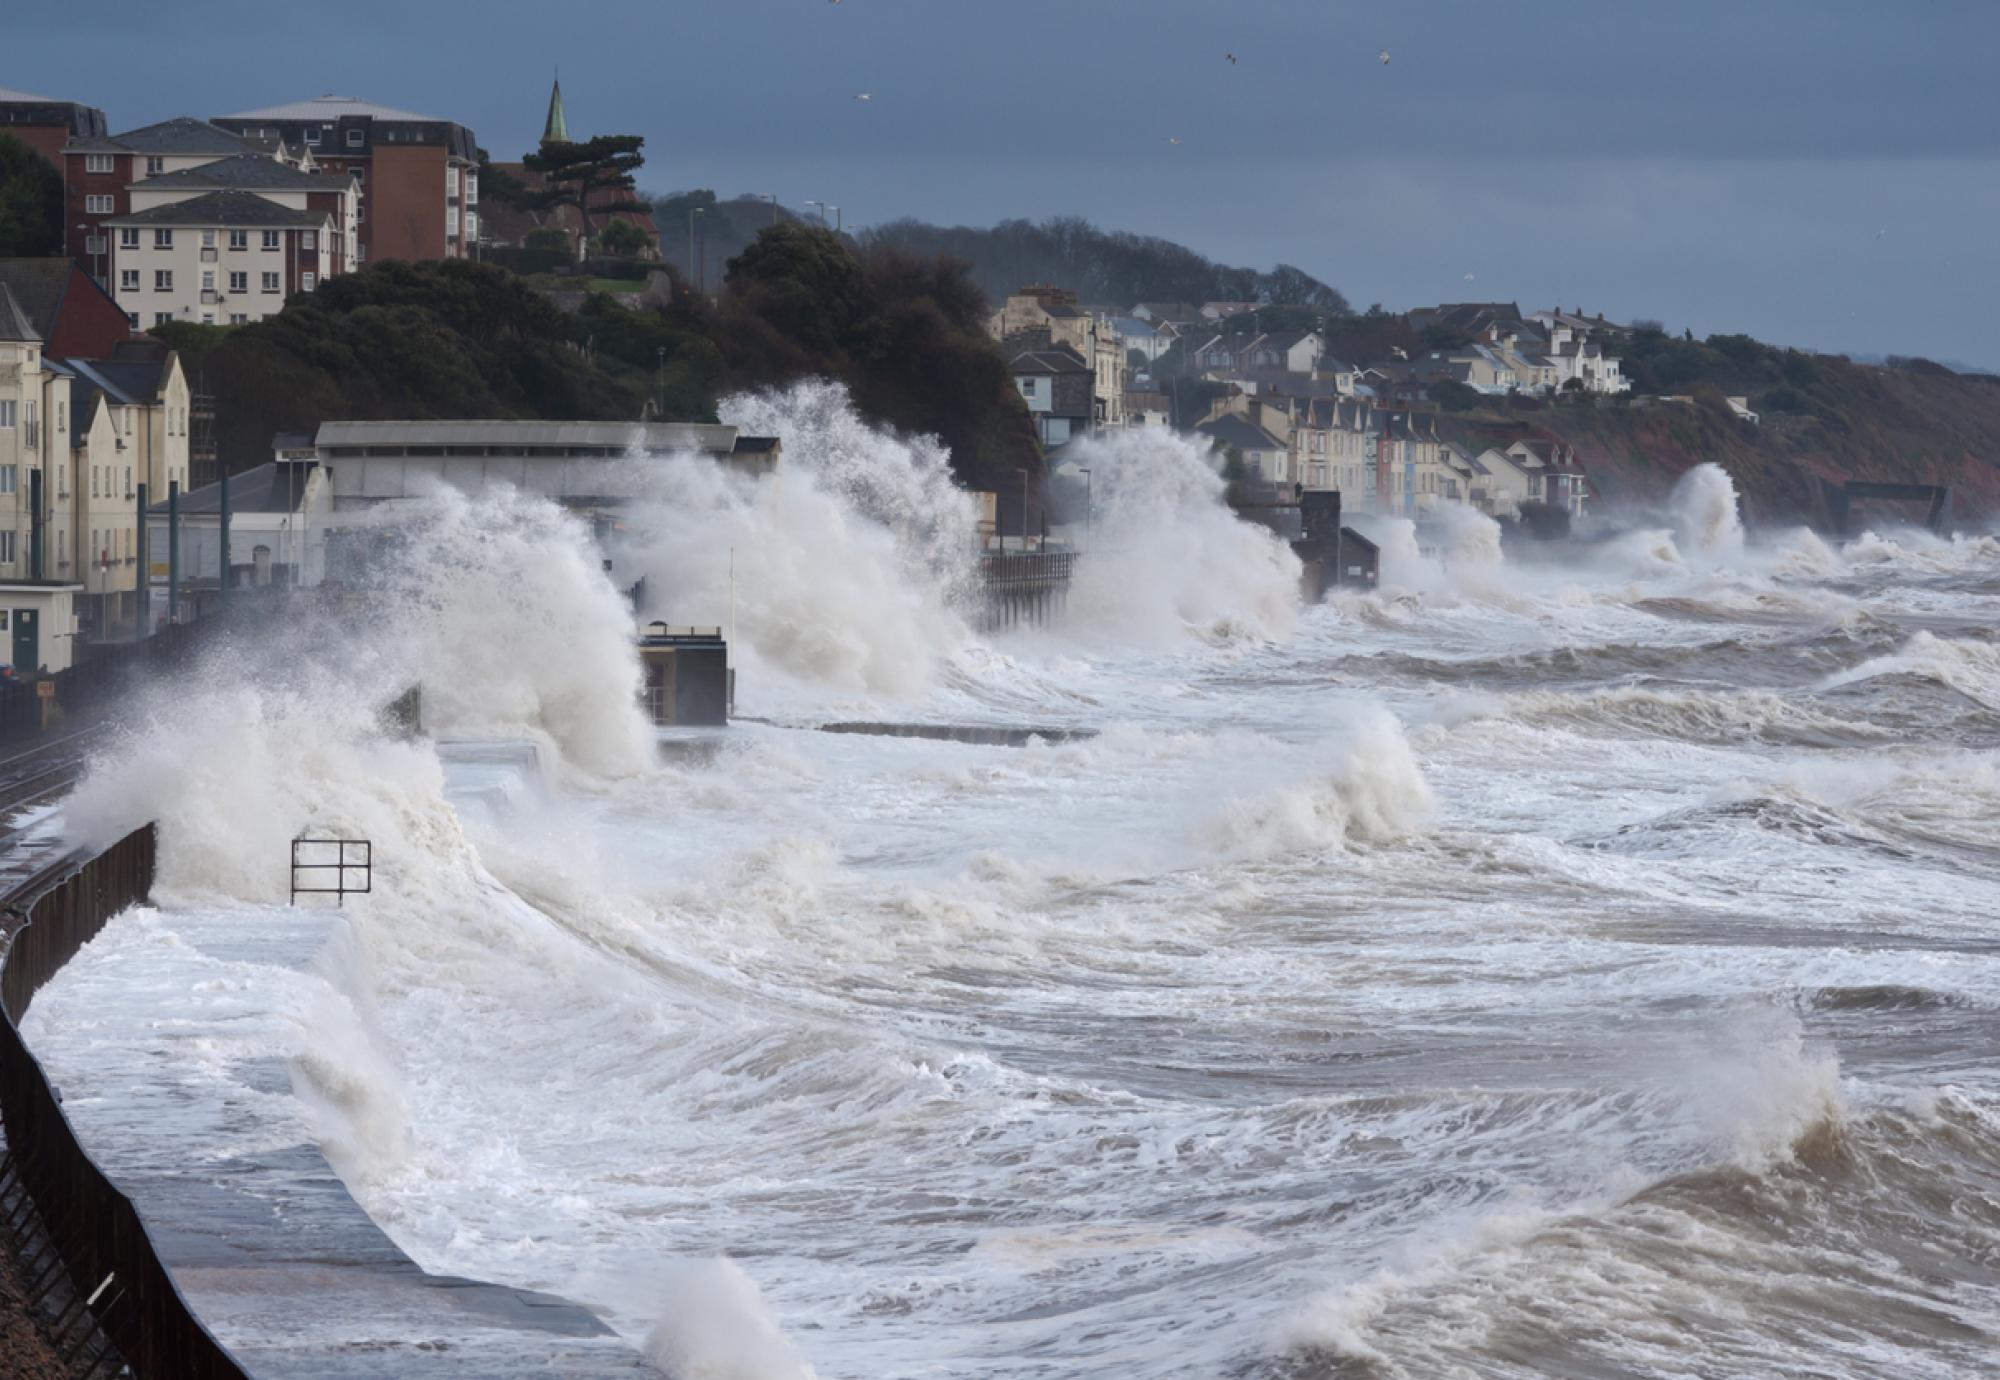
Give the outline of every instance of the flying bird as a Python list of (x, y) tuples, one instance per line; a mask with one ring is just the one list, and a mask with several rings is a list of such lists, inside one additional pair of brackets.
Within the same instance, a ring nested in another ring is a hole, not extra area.
[(1391, 60), (1391, 55), (1389, 50), (1385, 48), (1379, 52), (1379, 60), (1381, 64), (1388, 65)]
[(1182, 141), (1177, 137), (1169, 137), (1168, 141), (1170, 145), (1180, 145)]
[(853, 98), (859, 102), (868, 102), (872, 100), (872, 93), (859, 93)]
[(1232, 53), (1227, 53), (1226, 56), (1228, 62), (1232, 65), (1236, 65), (1238, 61), (1237, 57)]
[(1475, 274), (1472, 272), (1468, 272), (1463, 275), (1465, 281), (1475, 281)]

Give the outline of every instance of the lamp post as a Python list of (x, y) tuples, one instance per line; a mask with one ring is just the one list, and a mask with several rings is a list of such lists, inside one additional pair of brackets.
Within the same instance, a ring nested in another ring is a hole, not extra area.
[(836, 234), (842, 233), (843, 225), (841, 214), (841, 208), (836, 205), (825, 208), (833, 211), (835, 215), (835, 222), (834, 229)]
[(1016, 471), (1022, 482), (1022, 496), (1021, 509), (1022, 531), (1021, 535), (1022, 549), (1024, 553), (1028, 550), (1028, 534), (1029, 530), (1028, 513), (1029, 483), (1027, 470), (1023, 467), (1016, 467)]
[(1085, 479), (1086, 483), (1086, 550), (1091, 544), (1091, 538), (1093, 530), (1093, 521), (1091, 469), (1080, 467), (1080, 471)]
[(826, 224), (826, 219), (825, 215), (826, 207), (826, 203), (815, 200), (809, 200), (804, 203), (810, 206), (819, 208), (819, 219), (823, 229)]
[(664, 359), (667, 348), (659, 345), (656, 349), (657, 361), (656, 403), (656, 418), (664, 419)]
[(771, 204), (772, 215), (770, 224), (777, 226), (779, 218), (778, 194), (764, 194)]
[(691, 278), (695, 276), (695, 217), (702, 214), (704, 208), (690, 206), (688, 224), (688, 238), (686, 268), (687, 276)]

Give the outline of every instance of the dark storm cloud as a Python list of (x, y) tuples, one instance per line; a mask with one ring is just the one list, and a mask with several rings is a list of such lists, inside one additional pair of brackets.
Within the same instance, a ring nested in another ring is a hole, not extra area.
[(853, 222), (907, 215), (976, 223), (1065, 212), (1175, 237), (1237, 262), (1297, 261), (1359, 297), (1396, 304), (1455, 293), (1475, 271), (1478, 294), (1616, 298), (1637, 314), (1688, 317), (1698, 329), (1747, 329), (1822, 347), (2000, 355), (1978, 332), (2000, 300), (1984, 255), (2000, 153), (2000, 87), (1986, 73), (2000, 35), (2000, 5), (1969, 0), (1673, 0), (1564, 7), (1524, 0), (1353, 5), (1314, 0), (1013, 0), (652, 0), (648, 3), (352, 3), (327, 10), (188, 0), (176, 6), (41, 6), (11, 20), (0, 83), (104, 106), (116, 128), (182, 113), (209, 115), (335, 90), (461, 120), (499, 157), (518, 156), (538, 135), (550, 71), (561, 64), (572, 130), (645, 134), (653, 189), (702, 186), (842, 201)]

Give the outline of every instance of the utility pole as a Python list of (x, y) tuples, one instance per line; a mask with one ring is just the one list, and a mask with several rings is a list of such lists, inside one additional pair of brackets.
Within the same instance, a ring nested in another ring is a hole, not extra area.
[(218, 594), (217, 599), (218, 611), (227, 603), (231, 572), (230, 551), (231, 516), (229, 498), (229, 477), (225, 468), (220, 474), (219, 515)]
[(169, 525), (168, 622), (172, 624), (178, 623), (178, 605), (180, 537), (179, 513), (180, 497), (180, 482), (172, 479), (169, 484)]
[(150, 565), (149, 558), (148, 503), (149, 487), (144, 481), (137, 485), (137, 510), (138, 526), (136, 538), (139, 577), (137, 588), (138, 609), (135, 618), (136, 629), (141, 636), (151, 636)]

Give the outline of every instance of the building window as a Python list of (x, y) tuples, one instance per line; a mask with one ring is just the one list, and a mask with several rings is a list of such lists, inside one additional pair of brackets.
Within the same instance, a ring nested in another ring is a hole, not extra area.
[(204, 311), (201, 316), (201, 323), (205, 325), (215, 325), (215, 314), (211, 311)]
[(86, 237), (86, 252), (95, 255), (101, 255), (108, 251), (106, 236), (93, 234)]
[(18, 467), (14, 465), (0, 466), (0, 494), (13, 494), (17, 492), (18, 476)]
[(111, 173), (114, 169), (113, 155), (99, 153), (97, 154), (87, 154), (85, 160), (85, 169), (87, 173)]
[(154, 313), (154, 320), (153, 324), (157, 326), (170, 323), (174, 318), (174, 313), (170, 311), (158, 311)]
[(139, 291), (141, 286), (140, 277), (140, 271), (136, 269), (122, 269), (120, 273), (120, 291)]
[(310, 271), (306, 271), (301, 274), (301, 291), (309, 292), (314, 291), (316, 284), (316, 274)]
[(168, 292), (173, 290), (173, 272), (169, 270), (155, 270), (154, 288), (155, 292)]
[(115, 209), (115, 200), (113, 196), (108, 194), (85, 195), (86, 210), (87, 214), (112, 214)]
[(1037, 379), (1030, 377), (1021, 379), (1021, 390), (1024, 396), (1031, 398), (1037, 396)]
[(136, 250), (140, 247), (140, 230), (136, 227), (121, 227), (119, 233), (121, 249)]
[(17, 533), (12, 530), (0, 531), (0, 563), (11, 565), (17, 560)]
[(213, 249), (216, 244), (216, 232), (212, 229), (202, 229), (201, 234), (201, 244), (203, 248)]
[(163, 156), (146, 156), (146, 176), (157, 176), (165, 172)]
[(154, 232), (153, 245), (155, 249), (170, 249), (173, 245), (173, 231), (168, 228), (156, 228)]
[(280, 232), (275, 230), (263, 230), (261, 234), (261, 248), (266, 251), (274, 251), (280, 249)]
[(243, 313), (231, 313), (229, 317), (229, 324), (234, 325), (238, 325), (247, 324), (248, 320), (247, 314)]
[(300, 246), (302, 250), (312, 251), (317, 249), (316, 232), (308, 230), (301, 232), (301, 241)]
[(261, 275), (261, 288), (264, 293), (276, 293), (280, 290), (279, 285), (280, 274), (274, 272), (266, 272)]
[(364, 138), (364, 131), (358, 127), (351, 127), (346, 131), (345, 138), (346, 143), (349, 148), (357, 148), (362, 146)]
[(247, 250), (248, 244), (248, 230), (229, 230), (228, 235), (228, 248), (233, 251)]
[(367, 246), (364, 244), (357, 244), (355, 251), (355, 262), (358, 264), (365, 260), (367, 252)]
[[(365, 169), (360, 166), (355, 166), (350, 171), (353, 180), (358, 187), (365, 182)], [(351, 135), (359, 131), (351, 131)]]
[(357, 225), (365, 222), (366, 216), (366, 202), (357, 202), (356, 208), (355, 219)]
[(213, 292), (215, 287), (215, 272), (211, 269), (203, 269), (201, 273), (201, 289), (205, 292)]
[(67, 569), (68, 563), (66, 544), (66, 530), (59, 527), (56, 532), (57, 541), (56, 546), (57, 564), (59, 568)]
[(248, 272), (230, 271), (228, 280), (230, 293), (243, 293), (248, 291)]
[(304, 131), (304, 141), (308, 146), (317, 147), (321, 144), (322, 132), (320, 128), (308, 127)]

